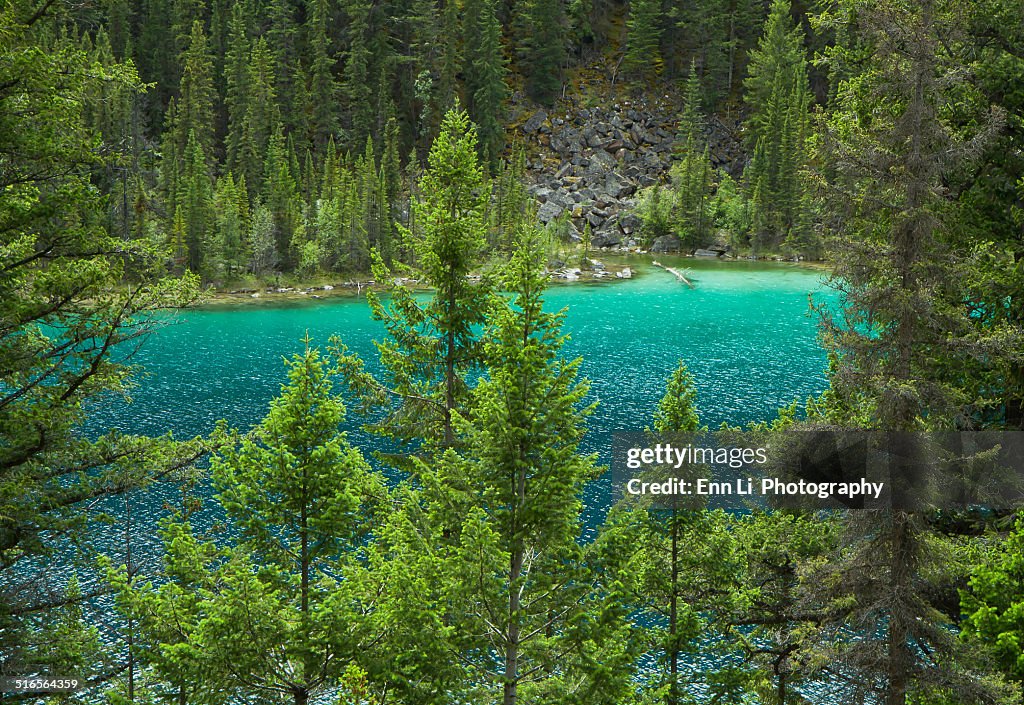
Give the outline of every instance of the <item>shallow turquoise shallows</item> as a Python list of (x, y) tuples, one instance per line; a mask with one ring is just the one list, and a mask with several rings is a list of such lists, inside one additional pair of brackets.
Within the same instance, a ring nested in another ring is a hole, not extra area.
[[(664, 259), (666, 264), (687, 269), (696, 287), (692, 289), (639, 257), (631, 265), (636, 273), (634, 280), (551, 287), (546, 297), (549, 309), (567, 309), (564, 329), (571, 337), (564, 354), (583, 357), (582, 373), (592, 381), (592, 395), (600, 404), (590, 420), (586, 450), (598, 453), (607, 463), (611, 432), (641, 430), (648, 424), (667, 377), (681, 359), (686, 361), (697, 382), (701, 420), (712, 428), (723, 422), (736, 424), (772, 417), (779, 406), (823, 391), (825, 356), (817, 341), (817, 321), (809, 310), (808, 294), (827, 299), (819, 272), (782, 264), (728, 263)], [(374, 358), (373, 339), (384, 334), (382, 325), (371, 320), (366, 302), (352, 298), (275, 305), (265, 304), (184, 312), (150, 339), (134, 360), (146, 371), (128, 404), (110, 399), (94, 408), (89, 430), (96, 433), (115, 426), (125, 432), (157, 434), (172, 430), (180, 437), (209, 432), (220, 418), (243, 430), (261, 420), (284, 378), (283, 357), (299, 351), (306, 331), (320, 344), (335, 334), (370, 361)], [(606, 507), (602, 492), (588, 493), (587, 525), (592, 529)], [(350, 439), (365, 446), (373, 443), (355, 429)]]

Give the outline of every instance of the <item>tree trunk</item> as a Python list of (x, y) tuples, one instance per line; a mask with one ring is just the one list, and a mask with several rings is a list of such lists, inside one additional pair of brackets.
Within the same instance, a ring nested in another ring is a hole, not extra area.
[(668, 705), (677, 705), (679, 697), (678, 688), (678, 668), (679, 652), (677, 639), (678, 627), (678, 589), (679, 567), (678, 524), (678, 510), (675, 504), (676, 500), (674, 497), (671, 519), (671, 581), (669, 635), (670, 640), (666, 655), (669, 660), (669, 669), (670, 681), (667, 701)]
[(896, 602), (895, 609), (890, 609), (888, 633), (887, 678), (887, 689), (885, 697), (885, 705), (906, 705), (908, 681), (908, 677), (913, 664), (913, 656), (908, 645), (909, 630), (899, 598), (906, 594), (910, 588), (911, 543), (909, 517), (905, 512), (895, 512), (889, 538), (892, 545), (891, 572), (892, 587)]

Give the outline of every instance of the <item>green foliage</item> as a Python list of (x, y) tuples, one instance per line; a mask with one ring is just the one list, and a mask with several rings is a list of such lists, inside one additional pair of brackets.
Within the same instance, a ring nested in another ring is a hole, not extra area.
[(497, 169), (504, 144), (504, 127), (502, 123), (502, 105), (508, 92), (505, 80), (506, 69), (501, 44), (501, 25), (497, 16), (497, 8), (495, 0), (469, 0), (466, 4), (464, 22), (473, 28), (467, 35), (465, 57), (466, 89), (468, 113), (477, 126), (482, 161), (493, 172)]
[[(589, 581), (577, 539), (580, 529), (581, 495), (584, 484), (599, 474), (592, 457), (579, 454), (584, 419), (590, 408), (581, 406), (589, 386), (576, 380), (579, 359), (567, 363), (557, 356), (565, 338), (560, 332), (561, 315), (543, 311), (545, 255), (534, 232), (524, 231), (508, 269), (504, 286), (516, 297), (491, 313), (483, 347), (487, 373), (473, 390), (470, 405), (472, 422), (460, 419), (459, 430), (466, 452), (442, 456), (437, 472), (441, 496), (431, 501), (466, 508), (456, 520), (458, 539), (446, 561), (448, 580), (445, 591), (455, 629), (451, 640), (468, 664), (467, 684), (477, 697), (509, 703), (536, 698), (563, 700), (565, 683), (579, 683), (589, 702), (616, 702), (610, 681), (600, 691), (588, 685), (583, 653), (600, 648), (606, 633), (584, 622), (600, 618), (600, 606), (589, 592)], [(622, 673), (617, 687), (620, 693), (629, 681)], [(501, 656), (496, 661), (488, 655), (489, 645)], [(546, 675), (540, 681), (532, 675), (539, 670)]]
[(653, 419), (655, 431), (659, 433), (682, 434), (694, 434), (701, 430), (699, 418), (696, 408), (696, 387), (693, 377), (684, 362), (680, 361), (679, 365), (669, 378), (666, 387), (666, 392), (657, 406)]
[(977, 638), (991, 651), (1000, 667), (1008, 677), (1018, 682), (1024, 681), (1024, 522), (1018, 521), (1016, 527), (1000, 545), (991, 560), (976, 566), (970, 579), (968, 589), (961, 591), (961, 608), (965, 617), (963, 624), (964, 636)]
[(659, 72), (662, 62), (659, 48), (661, 31), (660, 17), (661, 13), (661, 0), (630, 0), (627, 23), (627, 49), (622, 63), (625, 71), (649, 80)]
[(814, 574), (813, 567), (829, 556), (838, 546), (840, 524), (835, 517), (794, 514), (783, 511), (749, 513), (736, 522), (734, 530), (743, 562), (740, 595), (733, 612), (725, 621), (734, 627), (729, 633), (735, 647), (743, 656), (745, 666), (741, 681), (748, 687), (761, 688), (767, 701), (781, 705), (806, 702), (794, 687), (816, 679), (829, 680), (828, 663), (823, 663), (821, 645), (808, 638), (823, 615), (804, 599), (808, 588), (805, 581)]
[(566, 59), (564, 40), (564, 0), (523, 0), (521, 6), (523, 28), (517, 42), (522, 69), (525, 74), (527, 90), (534, 99), (543, 104), (551, 104), (560, 93), (562, 86), (562, 70)]
[[(846, 427), (865, 427), (901, 433), (892, 454), (910, 458), (922, 451), (920, 431), (962, 429), (968, 361), (960, 361), (964, 352), (999, 356), (998, 348), (965, 306), (963, 283), (970, 276), (958, 254), (976, 246), (951, 235), (956, 210), (943, 182), (970, 164), (973, 154), (950, 119), (958, 102), (958, 71), (964, 58), (959, 3), (891, 1), (869, 7), (844, 3), (822, 17), (853, 37), (829, 52), (830, 61), (843, 76), (823, 143), (821, 163), (833, 166), (825, 172), (834, 247), (841, 253), (831, 281), (844, 297), (843, 310), (825, 317), (824, 341), (831, 354), (829, 399), (818, 409), (824, 420)], [(852, 545), (816, 574), (817, 598), (834, 610), (827, 624), (849, 626), (873, 637), (841, 645), (836, 660), (858, 675), (858, 687), (896, 705), (943, 692), (969, 702), (1005, 702), (1006, 690), (971, 668), (972, 655), (941, 626), (952, 621), (937, 605), (934, 583), (946, 579), (947, 561), (922, 512), (891, 509), (851, 515), (846, 522)], [(984, 142), (987, 125), (971, 127), (972, 139)]]
[(643, 231), (648, 243), (662, 236), (676, 234), (686, 248), (693, 249), (705, 245), (711, 237), (714, 218), (712, 194), (713, 190), (712, 171), (704, 136), (700, 85), (695, 66), (692, 66), (687, 85), (687, 101), (679, 123), (680, 143), (678, 159), (671, 168), (672, 186), (670, 190), (657, 185), (647, 188), (640, 197), (636, 212), (643, 222)]
[[(672, 705), (688, 701), (684, 688), (685, 655), (696, 651), (699, 640), (712, 640), (722, 635), (714, 630), (728, 623), (714, 617), (729, 614), (738, 589), (739, 557), (727, 514), (707, 511), (701, 501), (692, 501), (675, 496), (660, 504), (627, 496), (612, 509), (595, 547), (611, 583), (618, 586), (618, 598), (633, 612), (633, 627), (639, 653), (658, 658), (658, 674), (644, 684), (659, 701)], [(686, 365), (682, 361), (667, 381), (666, 392), (654, 412), (654, 431), (648, 430), (653, 442), (692, 443), (703, 431), (696, 409), (696, 388)], [(704, 474), (704, 468), (697, 466), (653, 471), (652, 479), (665, 479), (664, 473), (691, 479)]]
[(371, 661), (371, 646), (381, 638), (372, 607), (382, 587), (369, 559), (371, 533), (389, 497), (382, 480), (338, 429), (346, 410), (332, 389), (338, 372), (306, 339), (307, 349), (287, 362), (289, 376), (261, 424), (247, 437), (231, 432), (211, 462), (211, 476), (234, 540), (227, 547), (196, 539), (185, 515), (164, 523), (167, 583), (128, 583), (123, 569), (112, 573), (125, 614), (138, 620), (148, 647), (144, 653), (168, 693), (183, 693), (202, 702), (220, 702), (231, 697), (257, 697), (286, 692), (297, 705), (354, 678), (352, 668)]
[[(391, 417), (379, 429), (399, 439), (421, 438), (450, 447), (454, 441), (453, 412), (463, 404), (467, 390), (464, 376), (479, 363), (478, 326), (483, 322), (489, 289), (469, 279), (472, 268), (479, 263), (485, 241), (487, 201), (490, 189), (478, 160), (476, 133), (465, 112), (450, 110), (430, 151), (427, 170), (419, 183), (420, 199), (413, 203), (413, 245), (424, 282), (433, 288), (433, 295), (424, 305), (417, 301), (406, 286), (393, 286), (387, 307), (372, 293), (368, 296), (375, 317), (384, 321), (392, 339), (378, 344), (382, 365), (394, 383), (384, 387), (362, 375), (360, 364), (357, 386), (374, 403), (388, 402), (391, 394), (401, 401)], [(379, 255), (375, 255), (375, 276), (382, 281), (394, 281)]]
[(673, 204), (673, 194), (662, 186), (655, 185), (641, 191), (637, 199), (636, 214), (641, 219), (642, 227), (641, 231), (646, 243), (652, 243), (659, 238), (674, 233)]
[(743, 192), (728, 174), (721, 174), (712, 209), (718, 216), (720, 226), (726, 229), (729, 235), (730, 243), (733, 247), (739, 247), (746, 244), (746, 235), (752, 226), (750, 204)]
[(55, 32), (48, 18), (27, 2), (9, 2), (0, 9), (0, 155), (0, 363), (0, 619), (3, 635), (0, 671), (15, 674), (41, 657), (97, 677), (97, 663), (88, 661), (90, 629), (82, 625), (78, 588), (61, 580), (25, 580), (28, 575), (50, 575), (46, 564), (57, 555), (84, 562), (91, 560), (90, 537), (99, 519), (86, 503), (146, 485), (156, 474), (193, 459), (198, 447), (164, 438), (153, 439), (107, 430), (91, 437), (80, 431), (95, 400), (126, 393), (132, 386), (132, 370), (115, 354), (119, 345), (136, 343), (157, 324), (156, 309), (187, 304), (195, 295), (195, 280), (169, 281), (161, 277), (165, 253), (108, 231), (105, 203), (89, 177), (107, 166), (96, 131), (86, 126), (86, 101), (119, 86), (130, 93), (141, 89), (131, 65), (100, 64), (70, 39)]
[(750, 199), (754, 248), (775, 247), (788, 237), (792, 244), (802, 243), (807, 237), (807, 224), (801, 219), (805, 188), (801, 171), (806, 165), (810, 97), (803, 30), (792, 21), (789, 0), (775, 0), (757, 50), (752, 53), (744, 98), (751, 111), (747, 122), (748, 144), (754, 148), (752, 160), (744, 175)]

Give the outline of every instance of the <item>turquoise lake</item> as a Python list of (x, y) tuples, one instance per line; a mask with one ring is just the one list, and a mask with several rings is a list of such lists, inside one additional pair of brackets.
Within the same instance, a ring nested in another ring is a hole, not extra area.
[[(817, 318), (810, 312), (808, 296), (815, 291), (815, 301), (831, 298), (818, 271), (789, 265), (662, 258), (666, 264), (688, 269), (695, 283), (693, 290), (639, 256), (630, 263), (637, 275), (632, 280), (552, 286), (545, 297), (550, 310), (566, 309), (564, 329), (571, 336), (563, 354), (583, 357), (582, 373), (592, 381), (591, 396), (600, 403), (590, 421), (584, 449), (608, 463), (612, 432), (643, 430), (664, 391), (664, 382), (681, 358), (689, 365), (698, 385), (698, 407), (703, 422), (712, 427), (771, 418), (779, 407), (825, 389), (825, 356), (817, 341)], [(126, 433), (161, 434), (171, 429), (179, 438), (209, 432), (220, 418), (245, 431), (260, 420), (285, 377), (281, 358), (299, 351), (306, 330), (320, 344), (336, 333), (374, 369), (373, 339), (383, 336), (383, 325), (372, 320), (363, 299), (338, 297), (330, 300), (270, 303), (190, 310), (176, 314), (174, 322), (155, 333), (133, 360), (144, 369), (130, 403), (111, 399), (92, 409), (90, 432), (117, 427)], [(611, 497), (599, 485), (586, 493), (586, 534), (592, 535)], [(376, 442), (358, 430), (359, 419), (350, 417), (350, 440), (370, 451)]]

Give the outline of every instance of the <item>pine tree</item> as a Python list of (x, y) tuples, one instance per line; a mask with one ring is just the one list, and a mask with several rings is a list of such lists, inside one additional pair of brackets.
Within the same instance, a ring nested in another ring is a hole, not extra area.
[(508, 159), (502, 160), (500, 169), (495, 179), (494, 195), (490, 211), (492, 222), (489, 228), (488, 249), (492, 252), (512, 253), (515, 235), (524, 226), (531, 224), (534, 212), (534, 202), (527, 190), (524, 181), (526, 170), (526, 160), (525, 151), (520, 144), (513, 147), (512, 152)]
[(675, 200), (673, 207), (675, 229), (684, 243), (692, 248), (699, 247), (705, 244), (711, 230), (710, 202), (712, 190), (711, 178), (712, 172), (703, 130), (703, 117), (701, 113), (701, 89), (695, 66), (691, 66), (691, 72), (687, 84), (686, 105), (680, 121), (680, 131), (682, 155), (671, 171)]
[(627, 21), (627, 48), (623, 62), (624, 71), (647, 80), (653, 79), (660, 71), (662, 62), (659, 46), (661, 34), (661, 0), (631, 0), (629, 6), (629, 15)]
[(248, 104), (251, 45), (250, 39), (251, 27), (251, 14), (247, 2), (237, 2), (232, 7), (229, 23), (228, 44), (225, 55), (225, 89), (224, 104), (227, 115), (227, 131), (225, 139), (226, 167), (231, 171), (239, 168), (241, 147), (245, 128), (245, 121)]
[(807, 163), (806, 146), (810, 100), (803, 32), (791, 19), (789, 0), (775, 0), (757, 50), (752, 54), (746, 87), (745, 99), (751, 111), (747, 121), (748, 143), (754, 150), (753, 158), (745, 176), (751, 196), (757, 244), (776, 246), (799, 225), (804, 188), (799, 172)]
[(382, 208), (382, 228), (387, 230), (383, 238), (388, 246), (382, 249), (381, 256), (386, 265), (391, 266), (393, 260), (398, 254), (399, 224), (398, 220), (402, 209), (403, 181), (399, 151), (399, 128), (397, 120), (391, 117), (386, 124), (384, 145), (381, 162), (381, 188), (384, 200)]
[[(585, 418), (592, 407), (582, 406), (589, 387), (577, 379), (580, 360), (564, 361), (558, 355), (566, 337), (560, 332), (561, 315), (543, 311), (545, 253), (534, 230), (525, 232), (510, 263), (505, 286), (515, 296), (492, 315), (484, 347), (487, 374), (471, 393), (472, 422), (459, 423), (466, 455), (458, 459), (451, 452), (441, 459), (436, 484), (456, 497), (454, 506), (465, 506), (465, 513), (458, 519), (457, 540), (445, 560), (445, 594), (452, 624), (451, 643), (468, 665), (467, 682), (477, 698), (509, 704), (558, 697), (571, 682), (579, 697), (588, 702), (614, 702), (619, 694), (607, 683), (597, 690), (590, 681), (588, 666), (578, 660), (584, 636), (578, 627), (597, 606), (590, 601), (590, 582), (577, 539), (580, 531), (581, 494), (585, 484), (599, 473), (593, 457), (579, 454)], [(586, 638), (600, 644), (600, 633), (587, 633)]]
[(566, 60), (564, 41), (564, 0), (523, 0), (522, 8), (525, 30), (520, 33), (517, 44), (520, 57), (520, 67), (526, 77), (526, 89), (534, 99), (544, 104), (551, 104), (560, 93), (562, 86), (562, 70)]
[(268, 143), (264, 168), (263, 193), (266, 205), (273, 217), (278, 260), (288, 267), (295, 261), (292, 244), (301, 220), (301, 203), (287, 145), (283, 135), (282, 129), (280, 125)]
[(352, 0), (346, 4), (349, 21), (349, 41), (348, 54), (344, 69), (344, 83), (343, 88), (347, 103), (347, 112), (349, 116), (347, 148), (357, 148), (365, 143), (367, 137), (372, 136), (373, 116), (372, 102), (367, 99), (367, 90), (370, 83), (370, 73), (371, 51), (368, 45), (369, 17), (371, 10), (368, 0)]
[(280, 124), (280, 115), (274, 85), (274, 70), (273, 57), (263, 37), (256, 41), (251, 52), (246, 82), (245, 103), (241, 134), (239, 138), (236, 163), (228, 162), (228, 169), (243, 176), (253, 195), (264, 182), (264, 169), (270, 143)]
[[(382, 636), (372, 608), (381, 588), (368, 562), (366, 543), (388, 496), (383, 482), (338, 429), (346, 411), (333, 390), (337, 371), (306, 338), (306, 350), (288, 360), (288, 382), (271, 404), (267, 415), (251, 435), (230, 434), (210, 465), (216, 496), (237, 539), (228, 547), (195, 541), (187, 523), (171, 524), (166, 532), (169, 567), (175, 568), (184, 549), (197, 561), (184, 576), (172, 571), (172, 582), (157, 589), (148, 583), (132, 589), (125, 600), (150, 628), (150, 638), (157, 643), (168, 639), (174, 646), (175, 659), (157, 656), (157, 668), (180, 678), (203, 673), (191, 688), (204, 689), (220, 686), (222, 695), (238, 697), (286, 697), (296, 705), (304, 705), (339, 684), (347, 666), (359, 664)], [(184, 630), (167, 635), (172, 610), (178, 611)], [(212, 567), (212, 579), (197, 568)], [(193, 583), (202, 589), (189, 595)]]
[(464, 22), (476, 30), (467, 35), (465, 54), (466, 91), (468, 113), (478, 128), (478, 135), (482, 162), (493, 172), (497, 167), (504, 144), (504, 128), (501, 120), (503, 103), (507, 96), (508, 91), (505, 81), (506, 68), (501, 45), (501, 25), (496, 14), (497, 10), (495, 0), (471, 0), (466, 5)]
[[(622, 584), (627, 605), (639, 613), (641, 641), (658, 660), (661, 674), (650, 686), (654, 692), (663, 692), (666, 705), (685, 703), (682, 670), (684, 656), (696, 648), (698, 640), (713, 632), (711, 616), (729, 613), (739, 567), (736, 546), (724, 513), (706, 511), (703, 498), (675, 496), (659, 504), (627, 498), (614, 507), (597, 543), (612, 574), (609, 580)], [(652, 438), (681, 447), (696, 442), (703, 431), (696, 408), (695, 381), (682, 361), (667, 380), (666, 391), (654, 412)], [(664, 479), (664, 472), (692, 481), (706, 473), (701, 466), (655, 470), (652, 479)], [(622, 553), (622, 546), (633, 546), (633, 550)]]
[[(827, 184), (827, 206), (840, 217), (828, 220), (840, 255), (831, 283), (844, 294), (842, 312), (827, 315), (824, 339), (833, 356), (829, 391), (823, 411), (826, 421), (847, 427), (876, 429), (891, 434), (888, 452), (899, 458), (920, 458), (928, 431), (961, 429), (964, 378), (945, 373), (962, 356), (1000, 354), (971, 330), (979, 323), (963, 305), (963, 266), (948, 228), (953, 213), (942, 183), (971, 159), (973, 146), (948, 120), (958, 93), (961, 12), (955, 3), (887, 1), (867, 6), (843, 3), (822, 18), (855, 40), (832, 48), (828, 56), (849, 78), (839, 83), (835, 112), (828, 124), (822, 161), (835, 169)], [(902, 705), (940, 692), (959, 702), (998, 702), (1001, 694), (968, 666), (965, 652), (950, 635), (946, 626), (953, 621), (936, 604), (929, 583), (942, 577), (944, 562), (923, 512), (897, 505), (890, 509), (852, 513), (847, 522), (848, 544), (839, 560), (823, 568), (813, 583), (823, 588), (817, 597), (832, 609), (831, 627), (841, 624), (866, 637), (842, 644), (837, 661), (846, 672), (858, 675), (857, 687), (888, 705)], [(906, 482), (898, 467), (894, 467), (892, 482)], [(975, 144), (985, 139), (985, 129), (970, 135)]]
[(179, 214), (182, 220), (187, 257), (186, 263), (189, 270), (195, 273), (206, 273), (214, 224), (213, 197), (213, 189), (204, 152), (194, 134), (190, 134), (186, 150), (186, 157), (177, 189), (177, 201), (176, 218)]
[[(478, 160), (475, 130), (464, 111), (450, 111), (442, 124), (442, 130), (431, 149), (427, 168), (418, 185), (418, 200), (413, 204), (416, 259), (423, 281), (434, 290), (430, 299), (421, 305), (406, 286), (390, 286), (391, 299), (386, 307), (372, 292), (367, 294), (375, 317), (385, 322), (391, 339), (378, 344), (387, 384), (365, 373), (358, 358), (349, 358), (350, 383), (361, 393), (366, 406), (388, 405), (392, 411), (377, 427), (378, 431), (401, 441), (422, 437), (430, 448), (453, 446), (455, 439), (453, 416), (464, 405), (467, 393), (465, 375), (479, 363), (478, 327), (484, 321), (488, 287), (469, 281), (469, 274), (478, 263), (485, 242), (488, 184)], [(374, 271), (377, 281), (394, 281), (377, 254)]]
[(183, 68), (175, 118), (175, 141), (177, 146), (181, 148), (183, 154), (187, 153), (187, 144), (193, 133), (206, 158), (209, 166), (213, 165), (214, 130), (215, 126), (214, 109), (213, 62), (207, 46), (207, 40), (201, 24), (198, 20), (192, 26), (188, 47), (183, 58)]
[(248, 196), (244, 192), (244, 184), (237, 184), (229, 171), (225, 176), (218, 180), (214, 196), (215, 229), (216, 245), (213, 249), (218, 264), (229, 278), (237, 274), (248, 259), (246, 251), (247, 229), (249, 217), (247, 203)]
[(334, 78), (334, 62), (332, 56), (328, 26), (330, 20), (328, 3), (324, 0), (318, 0), (313, 3), (312, 12), (307, 23), (307, 33), (312, 57), (309, 71), (310, 85), (309, 97), (313, 108), (312, 123), (312, 131), (313, 142), (317, 149), (323, 149), (338, 130), (338, 118), (336, 110), (337, 99), (339, 90)]
[(268, 2), (257, 4), (257, 9), (263, 13), (264, 25), (267, 29), (264, 34), (268, 48), (273, 58), (274, 91), (282, 106), (281, 117), (286, 133), (296, 132), (306, 134), (305, 126), (306, 112), (297, 108), (304, 102), (305, 88), (299, 54), (299, 30), (296, 20), (296, 6), (289, 0), (269, 0)]

